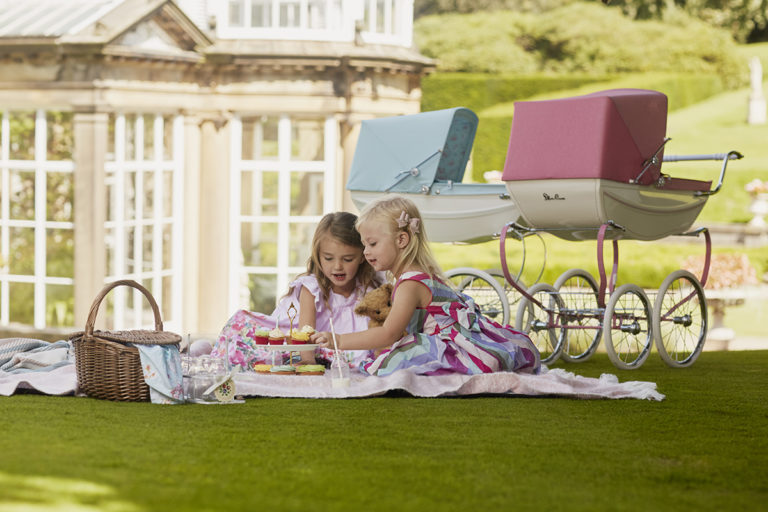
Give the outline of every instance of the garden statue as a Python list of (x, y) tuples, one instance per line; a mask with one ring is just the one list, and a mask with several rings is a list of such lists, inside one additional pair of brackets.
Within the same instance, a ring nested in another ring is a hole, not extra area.
[(749, 64), (750, 70), (750, 77), (751, 87), (749, 99), (748, 115), (747, 124), (766, 124), (766, 102), (762, 88), (762, 66), (759, 57), (753, 57)]
[(768, 225), (764, 217), (768, 214), (768, 183), (757, 178), (745, 185), (745, 189), (752, 198), (751, 204), (749, 206), (749, 211), (754, 215), (748, 224), (751, 227), (765, 229)]

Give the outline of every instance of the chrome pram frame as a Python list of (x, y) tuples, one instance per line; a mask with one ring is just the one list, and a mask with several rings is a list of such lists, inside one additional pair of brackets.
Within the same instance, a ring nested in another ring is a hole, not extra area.
[[(700, 278), (685, 270), (676, 270), (665, 278), (654, 297), (634, 284), (626, 284), (616, 288), (619, 260), (618, 243), (625, 228), (611, 221), (598, 227), (577, 229), (581, 233), (591, 230), (596, 232), (598, 280), (584, 269), (571, 269), (560, 275), (553, 285), (538, 283), (527, 289), (519, 285), (520, 271), (515, 277), (510, 273), (506, 260), (506, 241), (509, 233), (518, 239), (542, 232), (557, 234), (557, 228), (542, 229), (532, 228), (513, 222), (506, 224), (500, 235), (501, 272), (522, 297), (516, 312), (515, 326), (529, 334), (539, 348), (546, 363), (561, 358), (571, 363), (586, 360), (596, 351), (603, 336), (606, 352), (617, 367), (627, 369), (639, 368), (649, 356), (654, 339), (659, 355), (671, 367), (684, 367), (693, 364), (702, 351), (708, 329), (707, 303), (703, 289), (707, 281), (711, 257), (711, 238), (707, 228), (700, 228), (677, 235), (696, 237), (703, 235), (705, 243), (704, 265)], [(722, 160), (722, 165), (717, 185), (711, 190), (694, 192), (702, 196), (714, 195), (722, 188), (728, 161), (743, 158), (739, 152), (732, 151), (726, 154), (675, 156), (664, 157), (666, 161)], [(605, 271), (604, 242), (611, 231), (615, 234), (612, 238), (613, 265), (609, 277)]]

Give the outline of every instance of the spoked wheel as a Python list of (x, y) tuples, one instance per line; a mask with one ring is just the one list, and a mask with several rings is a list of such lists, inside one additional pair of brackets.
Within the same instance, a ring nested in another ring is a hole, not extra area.
[(624, 284), (613, 292), (607, 304), (604, 317), (603, 328), (606, 350), (609, 357), (616, 367), (623, 369), (635, 369), (640, 367), (646, 360), (651, 350), (652, 344), (652, 311), (649, 299), (641, 288), (633, 284)]
[(564, 341), (561, 355), (562, 359), (568, 362), (578, 362), (585, 361), (593, 355), (597, 348), (601, 339), (604, 310), (599, 307), (598, 296), (598, 286), (594, 278), (587, 271), (580, 269), (570, 269), (561, 275), (556, 281), (554, 286), (563, 303), (563, 309), (561, 317)]
[(503, 325), (508, 324), (510, 319), (509, 306), (504, 289), (496, 279), (484, 271), (469, 267), (460, 267), (445, 272), (446, 277), (450, 279), (459, 291), (471, 297), (479, 307), (483, 315)]
[(561, 353), (563, 345), (562, 331), (558, 325), (560, 313), (563, 307), (562, 301), (553, 286), (545, 283), (537, 283), (526, 292), (539, 302), (544, 308), (524, 297), (520, 300), (516, 315), (516, 329), (527, 334), (540, 352), (541, 362), (546, 364), (556, 361)]
[[(502, 286), (505, 292), (509, 306), (511, 312), (515, 312), (520, 301), (523, 297), (519, 290), (518, 290), (507, 281), (503, 273), (500, 269), (491, 269), (486, 271), (497, 280)], [(516, 282), (522, 289), (527, 289), (522, 279), (518, 277)]]
[(694, 363), (702, 351), (708, 329), (708, 319), (706, 299), (700, 282), (690, 271), (678, 270), (666, 277), (659, 289), (653, 312), (653, 328), (656, 346), (662, 359), (671, 367), (687, 367)]

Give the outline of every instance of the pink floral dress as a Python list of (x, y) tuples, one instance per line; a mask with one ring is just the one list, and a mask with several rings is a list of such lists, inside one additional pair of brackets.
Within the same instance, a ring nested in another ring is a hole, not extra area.
[(408, 334), (378, 356), (363, 363), (362, 368), (369, 375), (385, 376), (402, 369), (423, 375), (432, 375), (448, 373), (474, 374), (507, 371), (537, 374), (540, 370), (540, 355), (534, 344), (526, 335), (507, 326), (503, 326), (483, 316), (470, 297), (459, 293), (442, 281), (433, 279), (427, 274), (419, 272), (409, 272), (402, 275), (395, 286), (394, 295), (398, 285), (405, 280), (414, 280), (429, 288), (432, 298), (427, 308), (417, 308), (412, 317), (406, 330)]
[[(328, 304), (323, 301), (319, 284), (315, 275), (302, 275), (290, 284), (292, 292), (281, 299), (271, 315), (239, 309), (226, 323), (216, 341), (212, 355), (216, 357), (223, 357), (228, 343), (229, 349), (229, 359), (232, 364), (247, 368), (254, 364), (272, 363), (273, 352), (265, 350), (255, 343), (254, 334), (258, 328), (271, 330), (277, 325), (283, 332), (288, 333), (290, 329), (290, 321), (287, 313), (291, 303), (297, 308), (295, 322), (298, 322), (299, 295), (302, 288), (306, 288), (315, 298), (316, 318), (315, 329), (319, 331), (330, 331), (330, 319), (332, 314), (334, 327), (337, 334), (361, 331), (368, 328), (368, 317), (355, 314), (354, 307), (367, 291), (358, 286), (348, 298), (330, 291)], [(369, 355), (369, 351), (345, 351), (344, 355), (351, 366), (356, 367)], [(316, 348), (315, 357), (320, 364), (329, 364), (333, 356), (332, 350)], [(303, 326), (294, 325), (295, 330)]]

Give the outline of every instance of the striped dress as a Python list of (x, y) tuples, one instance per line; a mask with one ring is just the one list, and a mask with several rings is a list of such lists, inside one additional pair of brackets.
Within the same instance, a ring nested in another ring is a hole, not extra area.
[(362, 370), (370, 375), (385, 376), (402, 369), (423, 375), (434, 375), (448, 373), (475, 374), (508, 371), (537, 374), (540, 370), (540, 354), (527, 335), (514, 330), (509, 326), (503, 326), (483, 316), (471, 298), (458, 292), (440, 280), (434, 280), (427, 274), (419, 272), (409, 272), (402, 275), (395, 286), (394, 296), (398, 285), (405, 280), (417, 281), (428, 287), (433, 297), (426, 308), (417, 308), (407, 327), (407, 334), (374, 359), (370, 359), (362, 364)]

